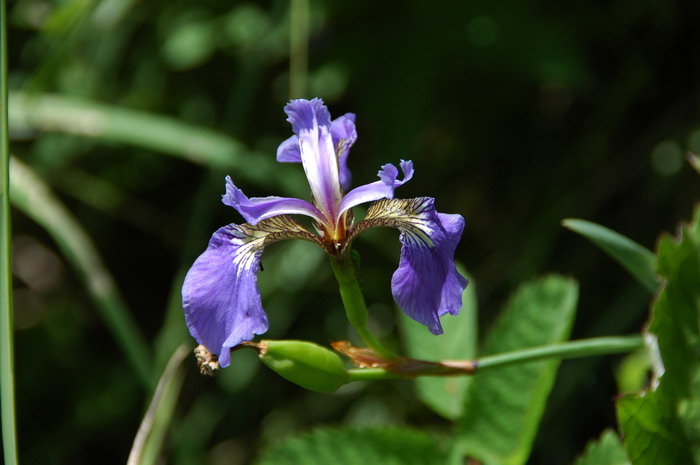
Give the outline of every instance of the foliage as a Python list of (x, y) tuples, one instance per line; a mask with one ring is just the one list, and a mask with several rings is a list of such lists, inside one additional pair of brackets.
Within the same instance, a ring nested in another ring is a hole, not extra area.
[(646, 339), (655, 362), (654, 380), (648, 391), (636, 396), (628, 395), (618, 400), (617, 409), (621, 429), (625, 436), (625, 443), (633, 464), (700, 463), (700, 437), (698, 430), (700, 395), (700, 274), (700, 209), (696, 209), (693, 223), (681, 227), (677, 240), (665, 235), (659, 243), (658, 258), (658, 271), (665, 281), (663, 288), (653, 304), (651, 320), (646, 329)]
[(319, 465), (331, 463), (341, 465), (360, 465), (370, 463), (377, 463), (393, 465), (418, 465), (428, 463), (445, 463), (447, 456), (436, 439), (425, 433), (404, 428), (327, 429), (319, 428), (308, 434), (287, 441), (282, 445), (272, 449), (265, 454), (257, 464), (262, 465), (276, 465), (304, 463), (310, 465)]
[[(458, 423), (459, 445), (463, 453), (485, 463), (511, 465), (524, 464), (528, 457), (548, 395), (553, 385), (559, 361), (553, 360), (518, 365), (483, 374), (477, 374), (469, 387), (464, 414)], [(498, 322), (488, 335), (485, 343), (484, 352), (490, 354), (512, 351), (523, 348), (560, 342), (568, 339), (575, 315), (578, 298), (578, 286), (573, 280), (554, 275), (524, 284), (510, 300)]]

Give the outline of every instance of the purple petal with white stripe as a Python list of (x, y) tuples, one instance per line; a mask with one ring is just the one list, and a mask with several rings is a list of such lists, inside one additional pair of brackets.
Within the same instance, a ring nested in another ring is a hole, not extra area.
[(383, 165), (381, 170), (377, 173), (380, 180), (356, 188), (347, 193), (341, 202), (339, 209), (341, 214), (351, 208), (364, 203), (378, 200), (384, 198), (392, 199), (394, 195), (394, 189), (409, 181), (413, 175), (413, 165), (411, 161), (406, 161), (402, 160), (400, 165), (403, 172), (403, 179), (398, 181), (398, 169), (392, 164)]
[(331, 221), (335, 221), (338, 215), (337, 208), (340, 202), (342, 195), (340, 186), (338, 165), (330, 131), (330, 114), (320, 99), (306, 100), (291, 100), (285, 108), (289, 121), (298, 137), (300, 149), (302, 164), (313, 195), (315, 206)]
[(230, 362), (230, 353), (228, 349), (253, 338), (255, 334), (262, 334), (268, 330), (267, 318), (262, 306), (260, 295), (257, 285), (257, 273), (263, 248), (255, 249), (247, 245), (245, 236), (237, 225), (230, 225), (219, 229), (212, 237), (207, 249), (195, 262), (185, 278), (182, 293), (186, 322), (192, 336), (211, 352), (218, 355), (221, 366), (226, 367)]
[[(351, 113), (346, 114), (333, 120), (330, 125), (330, 131), (332, 143), (334, 148), (338, 166), (340, 183), (344, 190), (349, 190), (351, 182), (351, 173), (347, 166), (347, 160), (350, 149), (358, 137), (355, 126), (355, 114)], [(301, 163), (302, 161), (298, 135), (295, 134), (280, 144), (277, 150), (277, 161), (289, 163)], [(320, 101), (318, 98), (313, 101)]]
[(320, 211), (310, 203), (301, 199), (279, 197), (273, 196), (267, 197), (249, 198), (239, 189), (234, 185), (230, 177), (226, 176), (226, 193), (222, 197), (222, 202), (226, 205), (233, 207), (244, 217), (247, 222), (254, 225), (265, 219), (284, 214), (302, 214), (323, 222), (324, 218)]
[(461, 307), (461, 295), (467, 284), (467, 280), (457, 272), (454, 263), (454, 252), (462, 233), (465, 223), (460, 215), (441, 214), (434, 210), (434, 199), (425, 197), (405, 200), (381, 200), (373, 204), (368, 211), (366, 218), (358, 224), (352, 232), (352, 238), (366, 229), (379, 226), (395, 227), (401, 231), (400, 239), (402, 246), (399, 266), (392, 278), (392, 294), (399, 307), (411, 318), (427, 326), (432, 333), (439, 334), (443, 332), (439, 317), (447, 313), (456, 315)]
[(218, 355), (221, 366), (226, 367), (230, 362), (230, 348), (252, 339), (254, 335), (266, 332), (268, 325), (267, 318), (262, 306), (260, 293), (257, 286), (257, 274), (264, 247), (273, 242), (284, 239), (296, 238), (317, 242), (314, 236), (288, 216), (277, 216), (253, 226), (248, 224), (224, 226), (214, 233), (205, 252), (200, 255), (186, 275), (182, 291), (183, 305), (187, 325), (193, 337), (211, 352)]

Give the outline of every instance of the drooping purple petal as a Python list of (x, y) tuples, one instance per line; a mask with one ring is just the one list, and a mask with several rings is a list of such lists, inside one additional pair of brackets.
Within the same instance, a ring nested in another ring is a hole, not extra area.
[(411, 318), (425, 325), (435, 334), (442, 334), (442, 328), (439, 317), (447, 313), (456, 315), (461, 307), (461, 295), (467, 284), (467, 280), (457, 272), (454, 263), (454, 252), (464, 228), (464, 219), (459, 215), (452, 215), (437, 213), (434, 208), (434, 199), (425, 197), (405, 200), (401, 199), (381, 200), (375, 203), (369, 208), (366, 218), (357, 225), (351, 233), (351, 239), (364, 230), (372, 227), (383, 226), (395, 227), (401, 231), (400, 239), (402, 246), (399, 266), (392, 278), (392, 294), (399, 307)]
[(294, 132), (298, 135), (301, 159), (312, 193), (315, 204), (328, 219), (334, 221), (338, 215), (337, 209), (342, 195), (340, 183), (338, 163), (331, 133), (330, 114), (320, 99), (310, 100), (293, 100), (284, 108), (289, 117), (288, 120), (292, 125)]
[(254, 225), (265, 219), (284, 214), (300, 214), (312, 217), (318, 221), (324, 222), (324, 218), (320, 211), (310, 203), (302, 199), (278, 197), (274, 196), (253, 198), (249, 198), (239, 189), (234, 185), (230, 177), (226, 176), (226, 192), (222, 197), (222, 202), (226, 205), (233, 207), (242, 215), (247, 222)]
[(398, 169), (392, 164), (383, 165), (378, 173), (380, 180), (356, 188), (347, 193), (341, 202), (339, 210), (341, 214), (351, 208), (360, 204), (377, 200), (384, 198), (392, 199), (394, 195), (394, 189), (409, 181), (413, 175), (413, 165), (411, 161), (406, 161), (402, 160), (400, 164), (403, 174), (403, 179), (398, 181)]
[(226, 367), (230, 362), (230, 353), (228, 349), (267, 331), (268, 324), (257, 286), (257, 273), (263, 248), (247, 247), (245, 237), (237, 225), (230, 225), (219, 229), (212, 237), (207, 249), (195, 262), (185, 278), (182, 293), (186, 322), (192, 336), (211, 352), (218, 355), (221, 366)]
[(262, 307), (260, 293), (257, 287), (257, 274), (264, 247), (270, 243), (283, 239), (294, 238), (316, 241), (313, 236), (288, 216), (277, 216), (260, 222), (256, 227), (248, 224), (225, 226), (214, 233), (205, 252), (197, 259), (185, 277), (182, 293), (186, 322), (192, 336), (211, 352), (218, 355), (221, 366), (226, 367), (230, 362), (230, 348), (265, 332), (268, 327), (267, 317)]

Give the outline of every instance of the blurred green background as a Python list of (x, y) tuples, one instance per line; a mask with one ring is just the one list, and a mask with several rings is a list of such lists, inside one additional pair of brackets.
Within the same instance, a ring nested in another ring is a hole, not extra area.
[[(226, 173), (250, 196), (283, 195), (308, 196), (301, 166), (274, 164), (275, 148), (292, 133), (282, 109), (290, 97), (290, 79), (297, 97), (323, 97), (334, 116), (356, 112), (359, 137), (349, 158), (355, 185), (373, 181), (381, 164), (413, 159), (417, 175), (396, 194), (401, 197), (434, 196), (440, 211), (464, 215), (468, 225), (456, 254), (478, 285), (481, 327), (487, 327), (516, 284), (549, 270), (571, 275), (582, 282), (575, 338), (637, 332), (646, 319), (648, 298), (644, 290), (597, 248), (559, 226), (562, 218), (581, 217), (607, 226), (653, 249), (660, 230), (673, 230), (700, 197), (700, 181), (685, 160), (687, 150), (700, 152), (700, 60), (699, 3), (687, 1), (548, 2), (544, 1), (346, 2), (127, 0), (9, 0), (11, 150), (50, 187), (90, 237), (119, 290), (99, 304), (60, 247), (60, 241), (23, 209), (14, 210), (16, 356), (20, 451), (24, 464), (124, 464), (145, 408), (148, 392), (105, 319), (105, 306), (127, 307), (148, 347), (125, 341), (151, 365), (153, 379), (182, 340), (195, 345), (186, 333), (178, 296), (182, 277), (216, 228), (242, 219), (219, 201)], [(165, 445), (166, 463), (180, 464), (243, 464), (288, 436), (321, 424), (382, 425), (405, 424), (445, 433), (451, 426), (415, 400), (411, 381), (353, 384), (330, 396), (304, 392), (260, 366), (253, 353), (235, 353), (232, 366), (213, 381), (198, 375), (193, 359), (186, 362), (186, 378)], [(259, 280), (272, 327), (266, 337), (307, 339), (321, 343), (355, 337), (346, 322), (326, 258), (309, 243), (285, 242), (266, 250)], [(572, 360), (562, 365), (530, 463), (567, 464), (606, 426), (614, 426), (615, 371), (619, 358)], [(362, 274), (376, 334), (399, 347), (389, 283), (399, 255), (396, 231), (369, 232), (356, 246), (362, 257)], [(33, 204), (37, 215), (49, 215), (50, 206)], [(289, 58), (291, 36), (302, 45)]]

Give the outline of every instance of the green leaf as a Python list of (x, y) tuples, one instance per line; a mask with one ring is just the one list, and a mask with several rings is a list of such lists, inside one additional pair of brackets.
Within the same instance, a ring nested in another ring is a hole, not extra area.
[(658, 272), (665, 280), (664, 287), (653, 305), (651, 320), (647, 327), (645, 336), (654, 366), (654, 377), (649, 391), (637, 396), (624, 396), (617, 401), (617, 414), (630, 458), (635, 465), (684, 464), (700, 463), (700, 430), (698, 426), (700, 418), (700, 206), (696, 209), (694, 221), (691, 225), (684, 225), (678, 238), (663, 236), (658, 245)]
[(611, 430), (606, 430), (601, 436), (599, 440), (589, 444), (582, 456), (577, 459), (574, 465), (629, 465), (630, 463), (623, 446), (617, 434)]
[(654, 269), (656, 258), (652, 252), (637, 243), (618, 233), (600, 225), (580, 219), (567, 219), (562, 222), (563, 226), (582, 235), (598, 246), (628, 271), (646, 289), (651, 293), (656, 292), (658, 285)]
[(13, 297), (11, 217), (9, 195), (9, 167), (10, 159), (8, 131), (7, 80), (6, 8), (4, 0), (0, 4), (0, 418), (4, 464), (13, 465), (18, 464), (14, 369), (14, 338)]
[(341, 429), (325, 428), (317, 429), (308, 434), (293, 438), (265, 453), (259, 461), (257, 465), (367, 465), (371, 464), (392, 465), (418, 465), (446, 463), (447, 458), (446, 453), (440, 448), (436, 439), (428, 434), (405, 428), (391, 427), (393, 428), (345, 428)]
[[(470, 283), (462, 295), (462, 309), (457, 316), (446, 316), (441, 319), (444, 331), (444, 335), (436, 336), (429, 332), (425, 326), (414, 321), (403, 313), (399, 312), (407, 355), (418, 359), (434, 361), (454, 359), (471, 359), (476, 357), (477, 327), (477, 301), (474, 281), (470, 278)], [(421, 377), (415, 380), (418, 398), (435, 412), (447, 419), (454, 420), (462, 415), (467, 390), (472, 378), (463, 376)], [(467, 275), (459, 265), (460, 274)]]
[[(518, 465), (526, 462), (550, 391), (559, 365), (559, 360), (548, 360), (510, 366), (476, 375), (469, 389), (464, 414), (458, 425), (458, 446), (462, 453), (490, 465)], [(574, 280), (555, 275), (551, 275), (523, 285), (507, 304), (502, 316), (488, 336), (485, 345), (485, 354), (501, 353), (528, 347), (557, 343), (568, 339), (575, 313), (578, 296), (578, 285)]]

